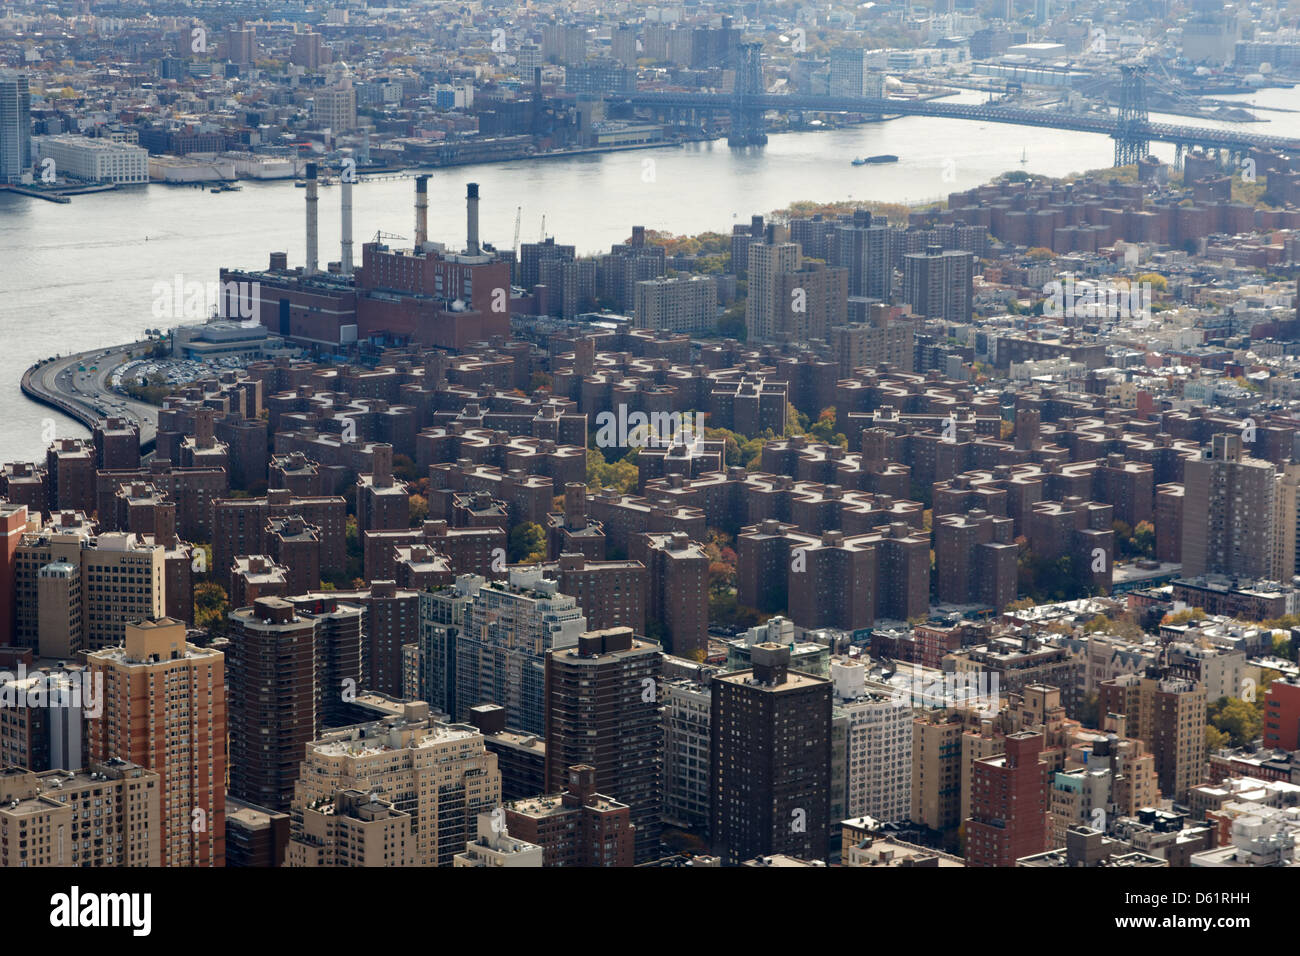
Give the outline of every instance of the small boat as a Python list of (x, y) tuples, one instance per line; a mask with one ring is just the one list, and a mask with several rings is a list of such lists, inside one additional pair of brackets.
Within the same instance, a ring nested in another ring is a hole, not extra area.
[(219, 187), (212, 187), (209, 191), (214, 194), (222, 193), (220, 192), (224, 191)]
[(868, 157), (856, 159), (852, 161), (852, 165), (857, 166), (872, 164), (884, 164), (893, 163), (898, 161), (898, 156), (891, 154), (881, 154)]

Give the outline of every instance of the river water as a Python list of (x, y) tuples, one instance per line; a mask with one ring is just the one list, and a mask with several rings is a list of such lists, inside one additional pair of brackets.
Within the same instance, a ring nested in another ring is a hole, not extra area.
[[(634, 224), (679, 234), (729, 230), (733, 224), (800, 200), (922, 202), (977, 185), (1011, 169), (1058, 177), (1112, 164), (1113, 142), (1101, 135), (921, 117), (838, 130), (774, 135), (762, 149), (732, 150), (723, 141), (672, 148), (450, 168), (436, 172), (430, 182), (429, 237), (459, 249), (465, 241), (465, 183), (480, 183), (481, 238), (506, 249), (513, 243), (517, 207), (521, 207), (520, 241), (535, 241), (544, 232), (589, 254), (627, 239)], [(287, 251), (292, 266), (304, 258), (304, 191), (285, 182), (244, 184), (240, 192), (222, 193), (156, 185), (76, 197), (66, 206), (0, 192), (0, 408), (0, 462), (43, 458), (42, 420), (55, 416), (59, 435), (84, 436), (86, 429), (22, 397), (18, 383), (22, 370), (42, 357), (135, 340), (146, 327), (176, 325), (176, 319), (154, 315), (155, 285), (216, 281), (219, 266), (264, 268), (272, 251)], [(413, 185), (410, 179), (362, 183), (354, 188), (354, 250), (380, 230), (408, 238), (413, 234)], [(322, 188), (319, 207), (321, 264), (339, 258), (338, 188)], [(1261, 112), (1267, 123), (1251, 124), (1251, 130), (1300, 137), (1300, 113)], [(1300, 96), (1294, 90), (1271, 90), (1232, 99), (1300, 110)], [(896, 165), (852, 167), (851, 158), (884, 153), (899, 155)], [(1223, 125), (1155, 114), (1151, 118), (1194, 125)], [(982, 94), (967, 92), (952, 98), (956, 102), (981, 102)], [(1172, 161), (1173, 148), (1156, 145), (1155, 154)]]

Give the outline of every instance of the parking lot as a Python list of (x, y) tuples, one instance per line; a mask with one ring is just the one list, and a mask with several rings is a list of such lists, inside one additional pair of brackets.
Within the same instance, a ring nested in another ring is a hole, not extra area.
[(136, 383), (154, 381), (159, 377), (168, 385), (184, 385), (201, 378), (209, 376), (217, 371), (242, 367), (243, 363), (241, 359), (228, 357), (214, 360), (210, 363), (183, 359), (161, 359), (151, 358), (134, 360), (114, 369), (109, 378), (109, 386), (115, 391), (124, 394), (124, 383)]

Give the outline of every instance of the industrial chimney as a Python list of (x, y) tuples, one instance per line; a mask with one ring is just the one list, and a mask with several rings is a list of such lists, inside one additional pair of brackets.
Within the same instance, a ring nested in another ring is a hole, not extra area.
[(306, 266), (304, 271), (306, 275), (314, 275), (318, 270), (318, 208), (317, 164), (309, 163), (306, 168), (306, 223), (307, 237)]
[(341, 215), (341, 255), (340, 272), (342, 276), (349, 276), (353, 273), (352, 208), (352, 187), (355, 176), (355, 166), (346, 164), (343, 173), (340, 177)]
[(417, 251), (422, 251), (428, 239), (427, 225), (428, 213), (428, 203), (427, 186), (429, 177), (425, 175), (416, 176), (416, 208), (415, 247)]
[(479, 187), (477, 183), (468, 183), (467, 188), (467, 246), (466, 251), (468, 256), (476, 256), (480, 255), (479, 234)]

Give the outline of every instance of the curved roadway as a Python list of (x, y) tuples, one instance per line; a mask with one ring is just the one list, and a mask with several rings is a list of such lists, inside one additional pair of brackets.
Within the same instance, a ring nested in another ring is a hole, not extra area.
[[(110, 387), (107, 380), (112, 370), (130, 359), (132, 351), (153, 346), (151, 342), (137, 342), (131, 344), (87, 351), (63, 357), (30, 368), (22, 375), (22, 390), (30, 398), (55, 409), (90, 428), (101, 418), (116, 416), (134, 420), (139, 424), (142, 450), (153, 445), (157, 430), (157, 408), (116, 393)], [(84, 365), (85, 371), (78, 370)]]

